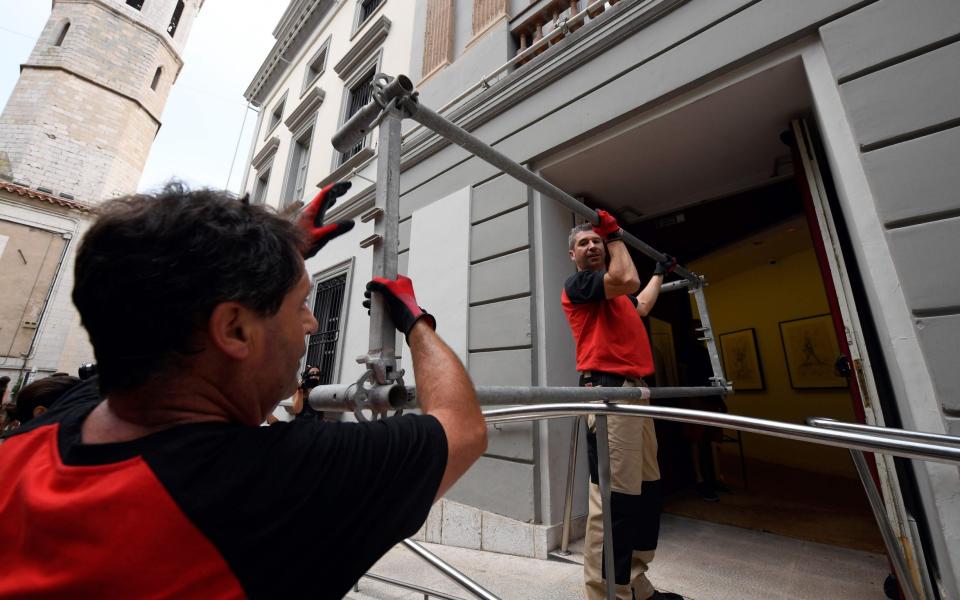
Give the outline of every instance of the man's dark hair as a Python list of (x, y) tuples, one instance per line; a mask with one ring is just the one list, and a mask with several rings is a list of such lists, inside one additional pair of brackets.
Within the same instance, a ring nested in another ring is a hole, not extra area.
[(275, 314), (301, 276), (300, 231), (291, 221), (227, 193), (208, 189), (190, 191), (183, 183), (171, 182), (157, 195), (134, 195), (110, 201), (100, 208), (99, 217), (84, 237), (76, 258), (73, 299), (95, 350), (101, 393), (135, 387), (167, 369), (175, 359), (201, 351), (196, 333), (205, 326), (214, 308), (222, 302), (236, 301), (266, 316)]
[(34, 417), (34, 412), (38, 407), (51, 408), (56, 402), (60, 398), (76, 385), (80, 383), (80, 378), (65, 375), (54, 375), (35, 381), (23, 387), (16, 396), (16, 407), (14, 411), (15, 418), (23, 425)]

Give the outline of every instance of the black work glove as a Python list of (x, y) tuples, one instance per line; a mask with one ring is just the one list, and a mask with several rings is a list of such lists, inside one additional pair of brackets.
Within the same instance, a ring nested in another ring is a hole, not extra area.
[(348, 182), (341, 182), (326, 185), (303, 210), (297, 221), (303, 235), (303, 240), (300, 250), (305, 260), (311, 258), (331, 240), (350, 231), (354, 226), (354, 220), (343, 220), (324, 225), (325, 212), (335, 204), (337, 199), (348, 191), (352, 184)]
[(364, 295), (367, 299), (363, 301), (363, 306), (369, 309), (371, 305), (370, 297), (373, 292), (382, 294), (387, 311), (395, 327), (407, 337), (417, 321), (424, 318), (432, 329), (436, 329), (436, 319), (417, 304), (411, 278), (399, 274), (396, 280), (376, 277), (367, 284)]
[(654, 275), (659, 275), (663, 276), (673, 271), (677, 264), (676, 259), (668, 254), (665, 254), (665, 259), (657, 262), (654, 273)]

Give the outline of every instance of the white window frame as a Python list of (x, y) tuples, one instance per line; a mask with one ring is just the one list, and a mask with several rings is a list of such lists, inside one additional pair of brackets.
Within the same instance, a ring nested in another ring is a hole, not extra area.
[[(363, 77), (373, 71), (374, 76), (380, 72), (383, 54), (383, 50), (381, 46), (371, 58), (365, 61), (348, 76), (344, 78), (345, 82), (343, 89), (340, 112), (338, 120), (338, 129), (344, 125), (348, 119), (347, 114), (353, 88), (365, 78)], [(338, 168), (350, 158), (342, 159), (344, 152), (334, 151), (331, 170)], [(364, 138), (362, 148), (368, 148), (372, 142), (372, 131)]]
[(287, 99), (288, 93), (286, 90), (279, 100), (274, 104), (272, 109), (269, 114), (269, 119), (263, 139), (267, 139), (273, 132), (283, 121), (283, 114), (285, 110), (285, 104)]
[[(316, 115), (295, 131), (291, 137), (288, 161), (284, 186), (279, 205), (281, 209), (292, 203), (302, 199), (306, 190), (310, 159), (314, 143)], [(304, 137), (308, 137), (309, 144), (304, 153), (298, 150)]]
[[(301, 92), (301, 98), (310, 88), (325, 72), (329, 61), (329, 52), (331, 41), (331, 37), (329, 35), (322, 45), (307, 62), (304, 76), (304, 80)], [(321, 55), (323, 60), (320, 69), (316, 71), (314, 75), (311, 75), (314, 71), (312, 67), (317, 60)]]
[[(352, 284), (355, 261), (355, 257), (351, 257), (341, 262), (317, 272), (311, 278), (311, 285), (310, 308), (311, 314), (315, 314), (317, 294), (317, 289), (320, 283), (341, 275), (346, 275), (344, 293), (339, 320), (339, 332), (334, 363), (332, 382), (339, 383), (341, 379), (342, 360), (344, 351), (343, 349), (348, 320), (350, 313)], [(301, 362), (301, 373), (305, 368), (308, 353), (306, 352)], [(305, 344), (309, 347), (309, 335), (307, 335)]]
[(253, 193), (251, 200), (251, 204), (266, 205), (267, 196), (272, 176), (273, 164), (272, 162), (265, 167), (256, 171)]
[(380, 0), (380, 4), (365, 18), (361, 20), (361, 14), (362, 6), (365, 0), (357, 0), (356, 3), (354, 20), (351, 35), (351, 40), (366, 24), (370, 23), (375, 15), (380, 12), (388, 0)]

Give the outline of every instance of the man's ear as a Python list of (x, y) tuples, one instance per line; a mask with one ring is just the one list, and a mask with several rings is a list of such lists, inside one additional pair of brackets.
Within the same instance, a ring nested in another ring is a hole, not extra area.
[(575, 253), (573, 249), (572, 248), (569, 252), (569, 256), (571, 260), (575, 262)]
[(217, 349), (231, 358), (239, 360), (247, 358), (252, 350), (250, 346), (255, 323), (253, 311), (237, 302), (224, 302), (217, 305), (212, 312), (208, 322), (207, 333), (212, 343)]

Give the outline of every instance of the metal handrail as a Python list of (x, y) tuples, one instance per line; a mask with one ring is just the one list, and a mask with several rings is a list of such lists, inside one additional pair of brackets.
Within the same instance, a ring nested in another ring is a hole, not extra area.
[[(923, 460), (960, 464), (960, 437), (847, 423), (824, 418), (808, 418), (809, 426), (728, 414), (677, 408), (643, 405), (588, 402), (577, 403), (562, 402), (553, 404), (525, 405), (485, 410), (483, 414), (487, 424), (597, 415), (598, 421), (598, 437), (605, 428), (600, 426), (608, 416), (644, 417), (724, 428), (850, 449), (899, 579), (908, 600), (920, 598), (908, 571), (902, 549), (883, 508), (882, 500), (865, 466), (862, 452), (867, 451)], [(489, 600), (497, 598), (460, 572), (410, 539), (403, 543), (479, 599)], [(633, 390), (636, 397), (643, 390), (650, 392), (658, 388), (574, 388), (586, 393), (611, 392), (620, 397)], [(383, 581), (404, 587), (412, 585), (376, 577)], [(601, 480), (609, 480), (609, 473), (601, 467)], [(544, 388), (565, 390), (570, 388)], [(570, 493), (565, 503), (570, 503)]]
[(888, 427), (874, 426), (864, 424), (839, 421), (831, 418), (817, 417), (811, 417), (806, 420), (808, 426), (854, 432), (871, 433), (893, 436), (904, 439), (960, 446), (960, 437), (943, 434), (928, 433)]
[(882, 453), (896, 456), (956, 464), (960, 464), (960, 447), (902, 439), (898, 437), (833, 430), (743, 416), (668, 407), (624, 404), (560, 403), (494, 409), (483, 412), (488, 423), (512, 422), (577, 416), (593, 414), (658, 418), (678, 422), (720, 427), (843, 448)]

